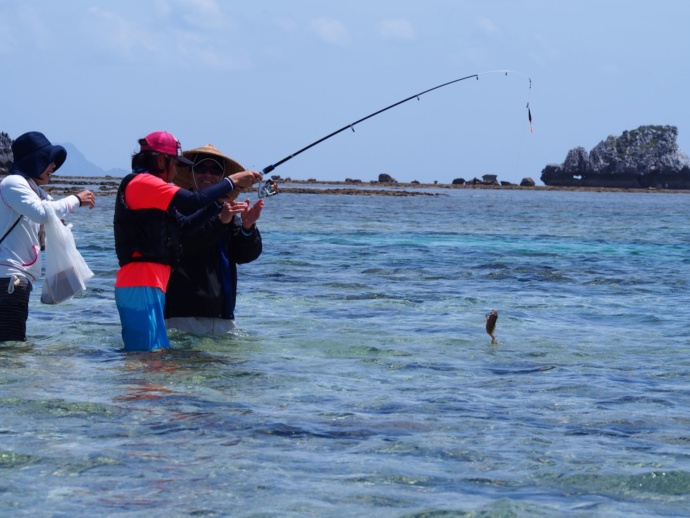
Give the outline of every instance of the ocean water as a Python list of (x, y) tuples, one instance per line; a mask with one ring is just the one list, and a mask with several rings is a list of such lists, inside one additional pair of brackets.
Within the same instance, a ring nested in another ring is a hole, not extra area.
[[(111, 233), (113, 197), (100, 197), (96, 209), (72, 219), (79, 248), (96, 275), (84, 294), (58, 306), (40, 304), (40, 282), (32, 296), (28, 343), (0, 345), (0, 516), (380, 516), (384, 517), (461, 516), (690, 516), (690, 235), (688, 194), (439, 189), (422, 196), (396, 197), (284, 193), (268, 200), (259, 224), (264, 238), (264, 255), (241, 268), (237, 321), (242, 334), (226, 338), (199, 337), (171, 330), (172, 350), (159, 354), (123, 354), (112, 286), (117, 268)], [(496, 345), (485, 332), (485, 315), (497, 309)]]

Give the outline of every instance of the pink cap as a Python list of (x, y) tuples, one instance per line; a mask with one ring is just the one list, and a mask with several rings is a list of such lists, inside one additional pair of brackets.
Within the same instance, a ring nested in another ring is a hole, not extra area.
[(183, 157), (181, 153), (181, 145), (178, 139), (168, 132), (160, 131), (156, 131), (139, 140), (141, 151), (152, 151), (165, 154), (171, 156), (175, 156), (179, 162), (189, 165), (193, 164), (191, 161)]

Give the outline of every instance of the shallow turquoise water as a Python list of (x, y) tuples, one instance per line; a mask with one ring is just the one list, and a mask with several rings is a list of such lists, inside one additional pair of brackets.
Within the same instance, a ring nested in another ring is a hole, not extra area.
[[(40, 305), (40, 284), (32, 297), (28, 344), (0, 345), (0, 515), (5, 516), (647, 516), (690, 516), (690, 322), (690, 232), (687, 195), (438, 189), (435, 196), (397, 197), (282, 194), (268, 201), (261, 220), (265, 254), (253, 264), (241, 266), (237, 320), (244, 336), (221, 340), (172, 332), (173, 349), (163, 354), (123, 354), (112, 287), (117, 267), (111, 237), (113, 198), (102, 198), (89, 216), (74, 220), (76, 241), (96, 275), (85, 294), (59, 306)], [(499, 311), (496, 346), (484, 331), (484, 316), (493, 308)]]

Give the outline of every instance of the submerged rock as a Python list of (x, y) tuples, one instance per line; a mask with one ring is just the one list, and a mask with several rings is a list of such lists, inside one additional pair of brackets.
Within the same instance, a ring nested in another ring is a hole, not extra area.
[(676, 189), (690, 189), (690, 158), (677, 146), (678, 129), (674, 126), (662, 126), (650, 125), (640, 127), (634, 130), (625, 131), (618, 137), (612, 135), (595, 146), (589, 153), (582, 147), (577, 147), (569, 151), (563, 164), (549, 164), (542, 170), (541, 181), (548, 186), (608, 187), (621, 188), (648, 188), (652, 187)]

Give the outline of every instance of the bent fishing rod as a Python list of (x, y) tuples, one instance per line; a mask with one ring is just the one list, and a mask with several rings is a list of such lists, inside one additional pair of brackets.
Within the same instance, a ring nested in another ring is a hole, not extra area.
[[(388, 110), (414, 99), (418, 100), (423, 95), (446, 86), (473, 78), (479, 79), (480, 76), (489, 74), (502, 73), (506, 76), (510, 73), (524, 76), (524, 74), (508, 70), (496, 70), (466, 76), (438, 85), (408, 97), (379, 110), (357, 120), (315, 141), (299, 150), (271, 165), (266, 166), (260, 173), (264, 176), (272, 171), (277, 167), (313, 147), (350, 128), (354, 132), (354, 126)], [(278, 193), (278, 189), (274, 181), (269, 179), (260, 185), (259, 190), (259, 198), (272, 196)], [(531, 114), (528, 101), (527, 106), (530, 125), (530, 129), (532, 122)], [(529, 89), (531, 90), (532, 79), (525, 75), (529, 82)]]

